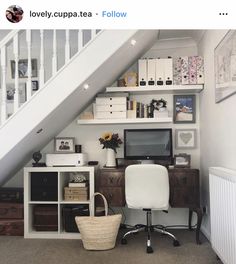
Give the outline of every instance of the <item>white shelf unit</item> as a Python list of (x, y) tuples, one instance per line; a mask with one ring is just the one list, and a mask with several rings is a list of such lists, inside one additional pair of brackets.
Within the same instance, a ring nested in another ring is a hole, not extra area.
[(77, 120), (77, 123), (80, 125), (91, 125), (95, 124), (97, 125), (102, 124), (100, 125), (107, 124), (133, 124), (158, 123), (171, 123), (172, 121), (172, 117), (169, 117), (165, 118), (141, 118), (127, 119), (129, 118), (123, 119), (91, 119), (87, 120), (81, 119)]
[[(25, 167), (24, 170), (24, 238), (39, 238), (58, 239), (56, 238), (65, 239), (81, 239), (80, 233), (65, 232), (63, 225), (62, 216), (62, 210), (63, 206), (68, 205), (90, 204), (90, 208), (91, 215), (94, 215), (94, 199), (93, 199), (95, 180), (94, 181), (95, 175), (96, 167), (92, 166), (83, 166), (79, 167)], [(57, 201), (31, 201), (31, 174), (34, 172), (53, 172), (57, 173), (58, 184), (57, 188), (58, 192), (58, 197)], [(58, 231), (36, 231), (33, 226), (33, 209), (35, 205), (42, 205), (57, 205), (58, 211)], [(68, 186), (69, 178), (71, 172), (80, 172), (84, 174), (89, 182), (89, 201), (64, 201), (64, 187)], [(89, 203), (92, 198), (91, 204)]]
[[(195, 85), (197, 84), (193, 85), (174, 85), (152, 86), (146, 86), (124, 87), (108, 87), (106, 88), (106, 92), (113, 93), (127, 92), (131, 94), (182, 94), (199, 93), (204, 89), (204, 85), (202, 84)], [(90, 125), (119, 124), (141, 124), (150, 123), (148, 124), (155, 123), (170, 123), (173, 121), (172, 117), (169, 117), (165, 118), (136, 118), (132, 119), (126, 118), (118, 119), (79, 119), (77, 120), (77, 124), (82, 125)]]
[(152, 94), (156, 93), (163, 94), (176, 94), (195, 93), (200, 93), (203, 89), (204, 88), (203, 84), (198, 84), (200, 85), (172, 85), (152, 86), (144, 86), (124, 87), (108, 87), (106, 88), (106, 92), (127, 92), (135, 94)]

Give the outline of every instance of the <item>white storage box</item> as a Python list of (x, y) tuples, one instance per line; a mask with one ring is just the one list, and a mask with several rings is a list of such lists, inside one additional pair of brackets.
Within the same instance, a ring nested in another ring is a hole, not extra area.
[(96, 98), (96, 102), (94, 105), (94, 118), (97, 119), (119, 119), (126, 118), (127, 100), (127, 98), (125, 97), (98, 97)]
[(125, 120), (126, 116), (126, 111), (111, 111), (109, 112), (96, 112), (95, 118), (100, 119), (121, 119), (119, 118), (123, 119), (124, 118)]
[(126, 99), (127, 101), (126, 97), (97, 97), (96, 100), (96, 105), (103, 105), (118, 104), (125, 104), (126, 106)]
[(126, 104), (111, 104), (107, 105), (98, 105), (94, 106), (96, 107), (96, 112), (107, 111), (126, 111)]

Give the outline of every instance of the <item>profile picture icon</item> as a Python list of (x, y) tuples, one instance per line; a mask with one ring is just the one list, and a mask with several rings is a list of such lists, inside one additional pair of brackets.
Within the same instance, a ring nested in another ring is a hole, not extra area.
[(21, 21), (22, 20), (24, 11), (23, 10), (20, 6), (16, 5), (12, 5), (8, 7), (6, 11), (6, 16), (7, 20), (11, 22), (12, 23), (17, 23)]

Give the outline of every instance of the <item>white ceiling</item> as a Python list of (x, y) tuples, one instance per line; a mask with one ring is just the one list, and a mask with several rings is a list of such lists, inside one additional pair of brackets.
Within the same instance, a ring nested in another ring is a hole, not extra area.
[(176, 39), (190, 38), (194, 40), (197, 44), (200, 41), (205, 31), (206, 30), (189, 30), (185, 29), (187, 30), (161, 30), (159, 31), (158, 40)]

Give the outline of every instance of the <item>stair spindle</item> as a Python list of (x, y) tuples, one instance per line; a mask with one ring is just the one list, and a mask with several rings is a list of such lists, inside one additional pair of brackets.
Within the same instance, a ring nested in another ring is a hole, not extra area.
[(2, 89), (1, 88), (2, 92), (1, 109), (1, 121), (2, 125), (6, 120), (7, 118), (7, 114), (6, 107), (7, 107), (6, 100), (7, 95), (6, 88), (6, 46), (4, 45), (1, 49), (1, 69), (2, 81), (1, 85)]
[(45, 81), (44, 74), (44, 30), (40, 30), (40, 65), (39, 80), (39, 84), (41, 88), (43, 86)]
[(91, 30), (91, 41), (96, 35), (96, 30)]
[(19, 106), (19, 63), (19, 39), (18, 34), (16, 34), (13, 39), (13, 50), (15, 62), (15, 80), (14, 84), (15, 84), (14, 102), (14, 113), (18, 110)]
[(83, 45), (83, 30), (78, 30), (78, 51), (79, 53), (82, 49)]
[(70, 58), (70, 32), (69, 30), (65, 30), (66, 34), (65, 50), (65, 63), (69, 63), (68, 62)]
[(27, 101), (31, 98), (32, 82), (32, 71), (31, 54), (31, 50), (32, 46), (31, 39), (31, 30), (26, 30), (26, 38), (28, 54), (28, 69), (27, 74), (28, 72), (27, 81)]
[(57, 63), (57, 31), (55, 30), (53, 30), (53, 48), (52, 63), (52, 75), (54, 75), (57, 71), (57, 66), (58, 68)]

